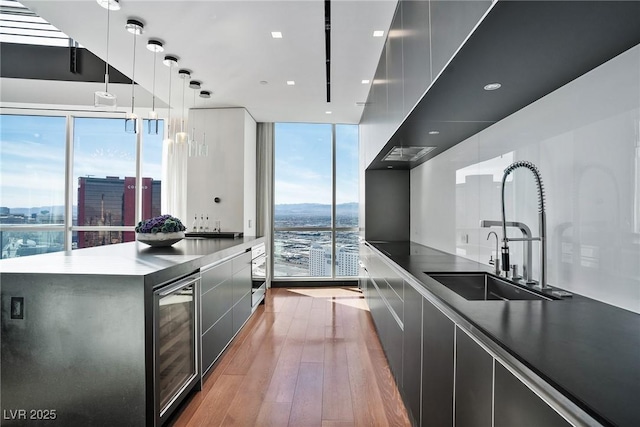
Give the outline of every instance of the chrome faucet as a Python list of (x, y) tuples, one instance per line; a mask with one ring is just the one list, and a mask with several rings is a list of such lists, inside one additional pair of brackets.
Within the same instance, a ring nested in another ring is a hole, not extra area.
[[(510, 221), (506, 223), (507, 227), (517, 228), (521, 231), (523, 238), (527, 239), (523, 252), (522, 278), (526, 284), (532, 284), (536, 283), (532, 277), (532, 238), (531, 240), (532, 234), (530, 228), (525, 224), (521, 222), (514, 222)], [(503, 222), (494, 220), (480, 220), (480, 227), (486, 228), (493, 227), (502, 227)]]
[[(545, 208), (544, 189), (538, 168), (533, 163), (526, 161), (518, 161), (513, 163), (505, 169), (502, 180), (501, 191), (501, 207), (503, 235), (503, 245), (501, 250), (502, 260), (502, 271), (509, 271), (509, 252), (508, 241), (525, 241), (530, 242), (535, 240), (540, 242), (540, 275), (539, 286), (541, 290), (549, 290), (552, 288), (547, 284), (546, 233), (546, 217)], [(508, 238), (506, 232), (507, 222), (505, 216), (505, 186), (506, 180), (509, 174), (520, 167), (524, 167), (532, 172), (536, 182), (538, 193), (539, 233), (539, 237)]]
[(490, 231), (487, 236), (487, 241), (492, 236), (490, 235), (494, 235), (496, 239), (496, 253), (495, 251), (496, 257), (494, 261), (492, 257), (490, 258), (489, 265), (493, 262), (494, 268), (494, 273), (499, 276), (500, 275), (500, 271), (499, 250), (499, 239), (497, 233), (494, 231)]

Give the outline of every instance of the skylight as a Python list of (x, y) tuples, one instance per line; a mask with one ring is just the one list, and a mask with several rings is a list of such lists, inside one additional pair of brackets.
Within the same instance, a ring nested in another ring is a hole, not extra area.
[(68, 47), (71, 39), (65, 34), (17, 1), (13, 0), (0, 0), (0, 42), (5, 43), (27, 44), (38, 45)]

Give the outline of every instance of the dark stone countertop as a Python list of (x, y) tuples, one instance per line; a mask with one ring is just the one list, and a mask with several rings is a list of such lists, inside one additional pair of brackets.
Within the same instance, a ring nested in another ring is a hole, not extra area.
[(404, 241), (400, 242), (367, 242), (412, 276), (428, 291), (597, 420), (604, 425), (640, 426), (640, 315), (629, 311), (578, 295), (563, 300), (549, 301), (468, 301), (424, 273), (492, 271), (491, 267), (415, 243)]

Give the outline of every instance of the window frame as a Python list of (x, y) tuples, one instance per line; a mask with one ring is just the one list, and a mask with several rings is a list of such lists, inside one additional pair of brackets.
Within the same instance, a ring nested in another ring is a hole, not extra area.
[[(64, 224), (40, 225), (0, 224), (0, 232), (25, 231), (55, 231), (64, 233), (64, 251), (69, 251), (73, 249), (72, 241), (73, 233), (80, 231), (135, 231), (135, 225), (129, 226), (73, 226), (73, 200), (76, 189), (73, 177), (74, 143), (74, 122), (76, 118), (124, 119), (124, 112), (114, 112), (55, 109), (37, 109), (14, 107), (1, 107), (0, 114), (5, 115), (66, 117), (65, 164), (65, 215)], [(146, 127), (143, 119), (141, 123), (141, 131), (136, 134), (136, 153), (135, 168), (136, 172), (135, 209), (135, 224), (142, 220), (142, 183), (143, 141)], [(166, 134), (166, 122), (165, 118), (158, 118), (164, 122), (163, 134)]]
[[(300, 232), (311, 231), (331, 233), (331, 276), (275, 276), (275, 256), (271, 257), (271, 271), (274, 273), (273, 280), (284, 282), (290, 281), (291, 282), (303, 280), (306, 281), (334, 281), (342, 280), (357, 279), (357, 276), (336, 276), (336, 235), (340, 232), (360, 232), (359, 225), (354, 227), (336, 226), (337, 161), (337, 148), (336, 130), (337, 126), (346, 125), (341, 123), (307, 123), (310, 125), (323, 124), (327, 124), (331, 125), (331, 166), (332, 176), (331, 215), (331, 226), (327, 227), (276, 227), (275, 222), (275, 215), (272, 215), (271, 234), (271, 241), (275, 243), (275, 236), (277, 231)], [(275, 195), (275, 167), (273, 171), (272, 182), (273, 192)], [(277, 144), (274, 132), (274, 166), (275, 164), (275, 144)], [(275, 211), (275, 198), (272, 204), (272, 210)], [(359, 142), (359, 128), (358, 130), (358, 144)], [(278, 122), (285, 124), (289, 122)], [(357, 127), (357, 125), (348, 124)]]

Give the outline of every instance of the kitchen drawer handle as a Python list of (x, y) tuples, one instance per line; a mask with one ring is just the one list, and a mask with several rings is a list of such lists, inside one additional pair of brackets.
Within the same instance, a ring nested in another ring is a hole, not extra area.
[(173, 293), (178, 290), (198, 281), (200, 279), (197, 277), (187, 277), (171, 285), (167, 285), (167, 286), (162, 288), (162, 290), (157, 292), (160, 297), (163, 297)]

